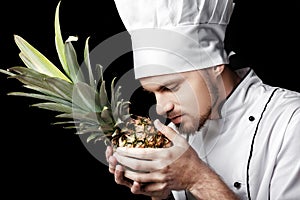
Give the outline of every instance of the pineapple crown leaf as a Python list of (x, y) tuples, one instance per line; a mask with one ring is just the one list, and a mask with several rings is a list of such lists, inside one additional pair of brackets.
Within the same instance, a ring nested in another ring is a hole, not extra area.
[(102, 110), (100, 115), (102, 120), (107, 124), (114, 124), (114, 119), (112, 115), (111, 116), (111, 111), (108, 107), (104, 107)]
[(86, 138), (87, 143), (88, 143), (93, 140), (94, 140), (101, 135), (98, 133), (92, 133), (92, 135), (91, 133), (87, 139)]
[(70, 77), (73, 82), (74, 83), (81, 82), (85, 82), (83, 73), (77, 60), (77, 54), (75, 50), (71, 40), (67, 40), (65, 43), (65, 55), (68, 66), (69, 67)]
[(65, 105), (72, 107), (72, 104), (70, 102), (63, 99), (47, 95), (39, 94), (35, 93), (19, 92), (11, 92), (9, 93), (8, 94), (8, 95), (19, 96), (30, 97), (35, 99), (39, 99), (53, 102)]
[(89, 126), (91, 127), (87, 127), (81, 128), (78, 132), (77, 130), (76, 134), (80, 135), (88, 133), (91, 134), (96, 133), (98, 135), (104, 135), (104, 132), (100, 129), (99, 128), (94, 126)]
[(42, 93), (48, 94), (71, 101), (72, 95), (72, 90), (73, 86), (68, 82), (62, 80), (58, 78), (47, 77), (43, 76), (39, 77), (40, 76), (31, 76), (27, 74), (25, 75), (20, 74), (22, 75), (15, 75), (10, 77), (18, 80), (23, 83), (26, 87), (31, 88)]
[[(89, 52), (90, 54), (89, 47), (89, 38), (90, 38), (89, 36), (86, 40), (85, 44), (84, 53), (84, 62), (88, 72), (89, 84), (91, 86), (96, 89), (96, 81), (94, 77), (92, 68), (91, 66)], [(103, 81), (102, 79), (101, 81)]]
[(116, 102), (118, 101), (118, 97), (117, 93), (119, 92), (119, 88), (118, 87), (116, 91), (115, 88), (115, 83), (116, 77), (114, 77), (111, 82), (111, 89), (110, 87), (111, 93), (111, 107), (113, 111), (115, 110), (116, 106)]
[(107, 93), (105, 85), (105, 81), (103, 80), (100, 86), (99, 93), (100, 105), (102, 108), (106, 106), (108, 106), (109, 102)]
[(99, 64), (96, 64), (95, 71), (95, 80), (99, 80), (100, 82), (104, 81), (103, 78), (103, 66)]
[[(71, 127), (76, 127), (73, 125), (77, 122), (73, 120), (69, 120), (71, 121), (66, 121), (54, 122), (50, 124), (55, 125), (68, 125), (69, 124), (73, 126)], [(70, 127), (69, 125), (68, 127)]]
[(15, 74), (11, 72), (7, 69), (7, 70), (0, 69), (0, 72), (4, 74), (8, 75), (8, 77), (13, 77)]
[[(50, 96), (59, 98), (61, 97), (54, 92), (47, 89), (31, 85), (23, 85), (23, 87), (37, 92), (43, 94), (47, 96)], [(35, 94), (37, 94), (36, 92)]]
[[(51, 77), (45, 74), (43, 74), (33, 69), (19, 66), (14, 66), (16, 67), (12, 67), (7, 70), (9, 72), (14, 75), (18, 75), (16, 74), (23, 76), (33, 77), (37, 79), (42, 80), (48, 77)], [(15, 76), (11, 76), (9, 77), (13, 77)]]
[(69, 78), (64, 75), (56, 66), (41, 53), (24, 39), (18, 35), (14, 35), (14, 38), (15, 42), (20, 50), (21, 51), (19, 55), (22, 60), (27, 67), (36, 70), (36, 71), (47, 75), (51, 77), (57, 77), (69, 82), (70, 82)]
[(58, 54), (59, 59), (64, 70), (68, 77), (69, 75), (70, 77), (70, 72), (68, 67), (66, 59), (64, 46), (65, 46), (63, 41), (60, 26), (59, 14), (59, 10), (61, 2), (60, 0), (56, 8), (55, 15), (54, 25), (55, 31), (55, 42), (56, 50)]
[(68, 118), (73, 119), (79, 121), (85, 121), (85, 123), (98, 124), (98, 121), (96, 116), (94, 116), (94, 113), (89, 113), (89, 114), (78, 112), (74, 112), (74, 111), (73, 109), (73, 113), (65, 113), (56, 115), (56, 118)]
[(101, 110), (101, 108), (99, 104), (98, 94), (96, 90), (87, 84), (83, 82), (79, 82), (74, 85), (73, 96), (73, 98), (72, 99), (74, 104), (77, 105), (87, 112), (100, 112)]
[(93, 140), (95, 144), (97, 141), (104, 141), (105, 145), (108, 145), (110, 142), (106, 135), (104, 134), (100, 134), (102, 133), (94, 132), (96, 133), (91, 133), (90, 136), (85, 140), (88, 142), (92, 141)]
[(73, 106), (70, 106), (62, 104), (51, 102), (46, 102), (44, 103), (38, 103), (30, 105), (30, 106), (35, 107), (39, 107), (37, 108), (43, 109), (59, 112), (68, 113), (72, 113), (73, 108), (71, 107)]
[(67, 100), (71, 102), (72, 100), (72, 95), (73, 85), (68, 82), (66, 82), (58, 78), (48, 78), (44, 80), (44, 81), (46, 85), (47, 83), (46, 88), (48, 88), (56, 94), (60, 96), (62, 98)]
[(65, 43), (71, 42), (69, 43), (76, 41), (78, 41), (78, 37), (76, 36), (69, 36), (67, 40), (66, 39)]

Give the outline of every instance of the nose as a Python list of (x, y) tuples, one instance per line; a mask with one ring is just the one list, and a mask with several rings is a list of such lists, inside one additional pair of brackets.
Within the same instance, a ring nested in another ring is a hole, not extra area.
[(174, 104), (170, 98), (168, 98), (168, 96), (163, 95), (159, 94), (155, 94), (157, 106), (156, 104), (156, 111), (158, 115), (160, 115), (165, 116), (166, 114), (174, 109)]

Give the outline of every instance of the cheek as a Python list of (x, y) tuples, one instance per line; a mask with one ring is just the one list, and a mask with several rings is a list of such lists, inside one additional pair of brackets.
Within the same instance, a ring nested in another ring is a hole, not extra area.
[(197, 87), (196, 84), (193, 88), (193, 85), (186, 85), (186, 86), (182, 88), (183, 94), (178, 99), (182, 108), (183, 109), (187, 111), (188, 109), (191, 114), (195, 115), (202, 114), (202, 113), (207, 111), (207, 109), (211, 107), (211, 96), (206, 86), (200, 85), (202, 84), (197, 84)]

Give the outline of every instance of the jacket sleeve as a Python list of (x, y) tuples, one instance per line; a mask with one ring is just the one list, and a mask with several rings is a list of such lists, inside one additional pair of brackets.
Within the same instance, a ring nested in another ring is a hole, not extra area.
[(289, 121), (285, 134), (283, 142), (276, 160), (276, 164), (274, 168), (273, 175), (270, 184), (270, 200), (300, 199), (300, 136), (300, 108), (298, 108), (293, 114)]

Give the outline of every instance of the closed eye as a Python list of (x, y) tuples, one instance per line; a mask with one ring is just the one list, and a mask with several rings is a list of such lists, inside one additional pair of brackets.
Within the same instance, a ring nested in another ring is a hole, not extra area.
[(161, 86), (158, 91), (160, 92), (164, 92), (171, 91), (171, 89), (165, 86)]

